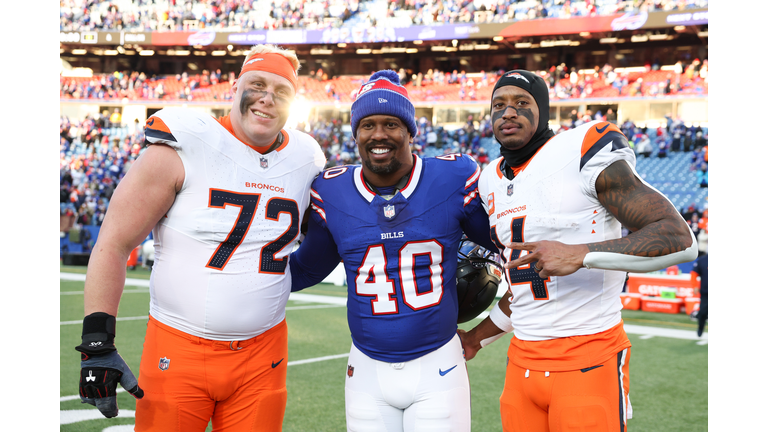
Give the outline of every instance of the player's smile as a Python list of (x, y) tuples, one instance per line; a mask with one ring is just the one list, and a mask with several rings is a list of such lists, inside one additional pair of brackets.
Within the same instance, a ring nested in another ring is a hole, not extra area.
[(251, 108), (250, 111), (255, 117), (257, 122), (269, 122), (277, 118), (279, 116), (273, 115), (272, 115), (262, 110), (254, 109), (256, 108)]
[(395, 155), (395, 146), (377, 143), (370, 145), (368, 145), (366, 149), (372, 161), (382, 162), (388, 160)]

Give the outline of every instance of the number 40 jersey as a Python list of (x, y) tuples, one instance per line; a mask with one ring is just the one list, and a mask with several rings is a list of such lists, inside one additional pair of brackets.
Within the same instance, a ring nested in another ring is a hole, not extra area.
[(310, 184), (324, 166), (325, 158), (317, 142), (306, 134), (291, 130), (280, 130), (282, 143), (273, 151), (263, 155), (234, 136), (228, 116), (217, 120), (210, 116), (179, 108), (165, 108), (149, 118), (144, 132), (149, 143), (169, 145), (177, 151), (185, 170), (184, 183), (169, 211), (153, 229), (156, 254), (150, 282), (150, 314), (160, 322), (195, 336), (216, 340), (243, 340), (259, 335), (283, 320), (290, 287), (288, 256), (299, 237), (299, 226), (309, 203)]
[(292, 290), (296, 291), (318, 283), (343, 260), (348, 284), (347, 313), (353, 344), (370, 358), (387, 362), (404, 362), (420, 357), (441, 347), (456, 335), (458, 313), (456, 279), (459, 243), (463, 232), (476, 243), (496, 252), (490, 237), (488, 220), (477, 195), (477, 181), (481, 172), (475, 161), (467, 155), (453, 154), (423, 159), (414, 155), (414, 165), (407, 184), (388, 200), (373, 192), (364, 181), (362, 166), (345, 166), (328, 169), (313, 183), (309, 227), (306, 237), (296, 253), (291, 254)]

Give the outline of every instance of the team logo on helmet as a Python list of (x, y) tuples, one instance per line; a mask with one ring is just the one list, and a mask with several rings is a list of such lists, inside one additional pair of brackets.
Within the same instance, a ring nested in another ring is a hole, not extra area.
[(521, 79), (530, 84), (530, 81), (522, 75), (519, 73), (515, 72), (511, 72), (507, 74), (504, 76), (512, 78)]

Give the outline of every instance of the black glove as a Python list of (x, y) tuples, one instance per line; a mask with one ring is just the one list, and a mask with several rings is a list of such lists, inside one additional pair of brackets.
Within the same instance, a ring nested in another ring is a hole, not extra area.
[(137, 380), (123, 359), (118, 353), (114, 345), (115, 328), (116, 318), (102, 311), (86, 316), (83, 321), (82, 343), (74, 349), (81, 352), (81, 368), (79, 390), (82, 403), (88, 403), (97, 407), (102, 414), (108, 418), (116, 417), (118, 413), (116, 391), (118, 382), (137, 399), (141, 399), (145, 394), (138, 384)]

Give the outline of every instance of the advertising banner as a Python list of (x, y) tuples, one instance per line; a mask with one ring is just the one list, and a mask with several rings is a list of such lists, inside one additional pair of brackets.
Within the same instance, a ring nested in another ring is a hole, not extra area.
[(674, 290), (676, 298), (683, 298), (694, 297), (694, 290), (695, 286), (688, 274), (679, 276), (671, 275), (651, 275), (630, 273), (627, 283), (627, 292), (639, 294), (646, 296), (661, 297), (662, 293), (670, 289)]

